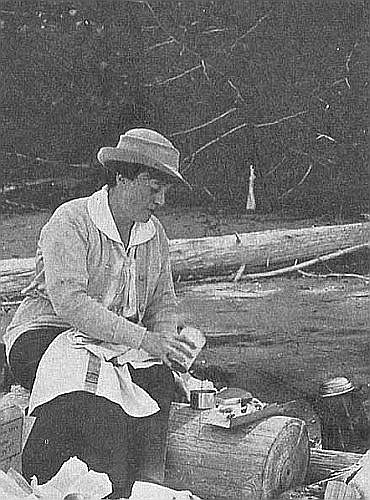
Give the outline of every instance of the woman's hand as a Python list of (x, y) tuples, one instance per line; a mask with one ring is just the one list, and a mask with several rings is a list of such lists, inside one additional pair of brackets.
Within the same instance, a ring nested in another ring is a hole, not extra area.
[(140, 347), (150, 354), (161, 359), (166, 364), (171, 368), (174, 361), (182, 367), (185, 372), (188, 360), (192, 358), (193, 352), (196, 346), (193, 342), (185, 338), (182, 338), (173, 333), (148, 331), (144, 337)]

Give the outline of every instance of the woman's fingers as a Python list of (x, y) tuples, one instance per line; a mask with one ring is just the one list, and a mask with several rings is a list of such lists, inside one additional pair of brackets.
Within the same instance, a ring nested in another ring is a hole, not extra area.
[(187, 343), (183, 342), (176, 338), (170, 341), (170, 346), (173, 350), (178, 352), (183, 355), (187, 358), (191, 358), (193, 355), (193, 349)]
[(181, 335), (177, 337), (176, 336), (176, 340), (180, 341), (180, 342), (184, 343), (188, 346), (189, 346), (191, 350), (195, 350), (197, 347), (197, 345), (191, 340), (185, 337), (182, 337)]

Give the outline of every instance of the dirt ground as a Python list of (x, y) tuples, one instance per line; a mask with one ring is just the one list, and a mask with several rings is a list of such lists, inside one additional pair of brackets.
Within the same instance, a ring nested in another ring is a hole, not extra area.
[[(361, 386), (367, 395), (370, 389), (370, 307), (369, 282), (361, 279), (327, 279), (292, 276), (249, 282), (200, 283), (196, 284), (181, 283), (176, 286), (183, 314), (191, 323), (200, 327), (209, 337), (208, 343), (198, 362), (198, 367), (218, 367), (227, 372), (226, 381), (229, 385), (244, 387), (261, 399), (267, 401), (287, 401), (293, 399), (309, 399), (316, 394), (321, 382), (335, 376), (346, 376), (357, 386)], [(236, 232), (246, 232), (287, 227), (291, 228), (327, 224), (336, 221), (320, 220), (297, 220), (278, 217), (234, 215), (221, 212), (215, 214), (199, 211), (186, 212), (178, 210), (173, 215), (164, 214), (161, 218), (170, 238), (199, 237)], [(1, 248), (0, 258), (30, 257), (34, 254), (38, 233), (50, 214), (46, 211), (19, 215), (0, 215)], [(370, 418), (370, 398), (365, 396), (365, 407)], [(2, 329), (8, 321), (11, 312), (2, 317)]]

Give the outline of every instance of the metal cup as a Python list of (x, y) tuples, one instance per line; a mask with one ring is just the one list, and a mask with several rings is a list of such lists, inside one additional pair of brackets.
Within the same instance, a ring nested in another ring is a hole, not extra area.
[(191, 357), (187, 358), (184, 362), (180, 362), (173, 358), (169, 359), (171, 363), (171, 368), (176, 371), (183, 373), (187, 372), (190, 368), (193, 363), (206, 343), (206, 339), (204, 335), (198, 329), (190, 327), (185, 327), (181, 330), (180, 335), (181, 337), (195, 345), (194, 349), (192, 349)]
[(199, 390), (194, 390), (190, 391), (190, 405), (192, 409), (199, 410), (211, 409), (215, 407), (215, 400), (216, 390), (212, 389), (201, 389)]

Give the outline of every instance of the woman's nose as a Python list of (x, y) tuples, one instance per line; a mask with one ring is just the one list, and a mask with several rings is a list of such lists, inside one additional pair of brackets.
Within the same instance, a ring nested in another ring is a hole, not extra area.
[(163, 187), (156, 193), (155, 198), (154, 200), (155, 204), (160, 205), (164, 205), (165, 201), (165, 187)]

